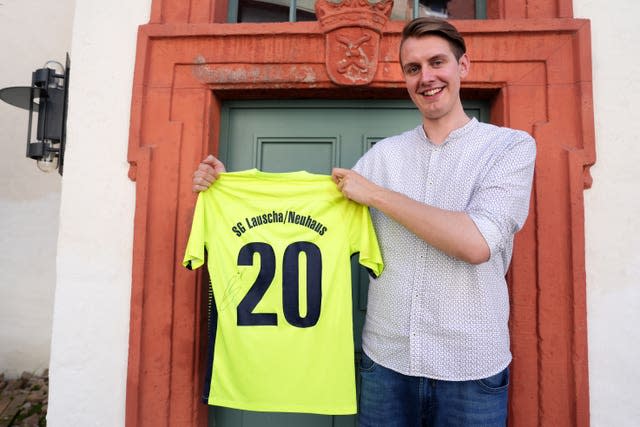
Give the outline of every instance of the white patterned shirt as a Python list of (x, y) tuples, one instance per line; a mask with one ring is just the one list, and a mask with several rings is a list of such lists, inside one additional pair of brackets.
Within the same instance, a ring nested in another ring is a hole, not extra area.
[(508, 291), (505, 276), (511, 260), (514, 234), (522, 228), (528, 213), (536, 151), (535, 141), (527, 132), (477, 122), (474, 118), (461, 128), (454, 130), (441, 145), (430, 143), (421, 125), (402, 134), (379, 141), (360, 159), (353, 169), (377, 184), (429, 205), (448, 210), (466, 212), (474, 222), (489, 246), (491, 255), (487, 262), (473, 265), (452, 257), (433, 247), (376, 209), (371, 209), (386, 269), (379, 278), (370, 280), (367, 312), (363, 336), (363, 350), (376, 363), (406, 375), (458, 381), (484, 378), (502, 371), (511, 361), (508, 321), (509, 313)]

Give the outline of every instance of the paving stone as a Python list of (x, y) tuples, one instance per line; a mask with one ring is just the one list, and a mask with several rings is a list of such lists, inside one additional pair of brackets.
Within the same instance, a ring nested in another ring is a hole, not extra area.
[(30, 372), (24, 372), (20, 377), (12, 379), (7, 379), (4, 374), (0, 374), (0, 427), (38, 427), (41, 420), (44, 422), (46, 415), (48, 395), (48, 371), (44, 371), (42, 375), (38, 375)]

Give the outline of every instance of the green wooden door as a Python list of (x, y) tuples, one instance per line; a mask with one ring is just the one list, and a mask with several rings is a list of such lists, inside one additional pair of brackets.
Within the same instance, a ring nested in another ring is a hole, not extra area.
[[(361, 155), (380, 139), (414, 128), (421, 122), (419, 113), (410, 101), (395, 100), (373, 101), (330, 101), (307, 100), (303, 101), (235, 101), (224, 104), (221, 117), (220, 157), (229, 171), (237, 171), (256, 167), (264, 171), (277, 172), (304, 170), (315, 173), (330, 174), (333, 167), (351, 168)], [(351, 427), (356, 425), (356, 416), (329, 416), (301, 414), (249, 412), (213, 406), (209, 412), (209, 426), (222, 427)], [(366, 270), (359, 268), (355, 257), (352, 261), (353, 269), (353, 310), (355, 349), (354, 362), (358, 362), (361, 349), (360, 338), (365, 315), (368, 280)], [(480, 103), (465, 103), (467, 113), (485, 121), (486, 108)]]

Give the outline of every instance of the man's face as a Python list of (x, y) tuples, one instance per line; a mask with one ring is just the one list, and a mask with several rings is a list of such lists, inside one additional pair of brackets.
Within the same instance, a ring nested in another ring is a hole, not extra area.
[(411, 98), (423, 116), (427, 120), (438, 120), (463, 111), (459, 95), (461, 79), (467, 76), (470, 63), (466, 54), (457, 61), (447, 39), (434, 35), (428, 35), (423, 37), (406, 39), (401, 48), (401, 64), (408, 92)]

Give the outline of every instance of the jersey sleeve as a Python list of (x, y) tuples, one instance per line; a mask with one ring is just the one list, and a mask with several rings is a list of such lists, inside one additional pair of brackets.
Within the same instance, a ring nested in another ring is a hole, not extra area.
[(353, 210), (353, 214), (349, 216), (353, 221), (350, 227), (350, 233), (352, 253), (359, 252), (359, 263), (368, 270), (372, 276), (377, 277), (382, 273), (384, 266), (381, 252), (368, 207), (352, 202), (351, 206)]
[(199, 268), (204, 264), (205, 260), (206, 234), (204, 192), (199, 193), (195, 208), (192, 222), (192, 226), (185, 252), (184, 258), (182, 262), (183, 266), (191, 270)]

